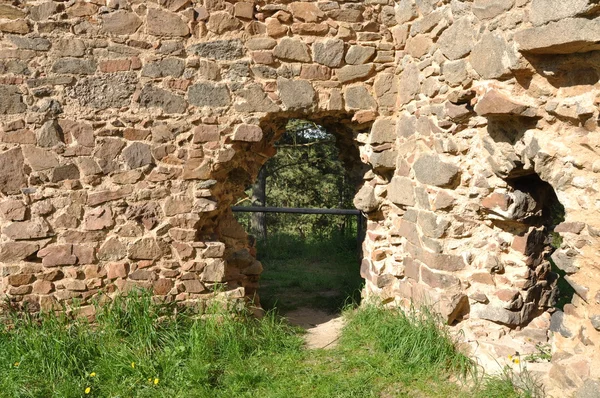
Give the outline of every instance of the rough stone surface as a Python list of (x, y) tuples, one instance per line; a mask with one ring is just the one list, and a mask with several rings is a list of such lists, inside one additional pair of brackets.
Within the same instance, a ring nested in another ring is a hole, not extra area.
[(226, 85), (222, 84), (207, 82), (203, 82), (190, 86), (188, 93), (188, 99), (191, 105), (202, 107), (204, 106), (219, 107), (228, 106), (231, 102), (229, 91)]
[(444, 162), (436, 155), (431, 155), (423, 155), (416, 160), (413, 166), (414, 173), (417, 180), (425, 184), (441, 187), (450, 187), (457, 183), (457, 180), (460, 176), (460, 171), (458, 167), (450, 163)]
[(141, 106), (150, 108), (153, 107), (162, 108), (165, 113), (184, 113), (187, 107), (187, 103), (183, 97), (166, 90), (161, 89), (147, 84), (141, 91), (139, 99)]
[(311, 58), (308, 52), (308, 48), (306, 44), (302, 41), (297, 39), (289, 38), (283, 38), (275, 47), (273, 51), (274, 56), (280, 59), (284, 60), (302, 62), (310, 62)]
[(190, 52), (204, 58), (219, 60), (234, 60), (243, 57), (244, 53), (244, 49), (242, 43), (239, 39), (233, 39), (231, 40), (217, 40), (196, 44), (189, 48)]
[(474, 42), (472, 22), (469, 17), (462, 17), (456, 21), (447, 29), (443, 32), (438, 41), (439, 48), (446, 57), (451, 60), (454, 60), (462, 58), (469, 54), (473, 48)]
[(470, 59), (471, 64), (477, 73), (484, 79), (497, 79), (510, 74), (510, 67), (516, 64), (517, 57), (515, 52), (501, 36), (494, 33), (485, 33), (480, 40), (475, 46), (471, 54)]
[(130, 35), (135, 33), (142, 24), (143, 21), (134, 13), (123, 10), (117, 10), (117, 11), (110, 13), (104, 15), (101, 20), (102, 29), (110, 34), (121, 35)]
[(600, 24), (598, 19), (592, 20), (581, 18), (566, 18), (559, 21), (551, 22), (543, 26), (526, 29), (516, 32), (514, 40), (518, 44), (520, 51), (535, 54), (565, 54), (600, 50)]
[[(306, 119), (324, 127), (336, 137), (341, 159), (354, 186), (360, 187), (354, 201), (367, 219), (360, 271), (364, 281), (363, 298), (393, 305), (430, 304), (449, 322), (487, 372), (510, 364), (507, 355), (536, 353), (535, 341), (552, 346), (552, 362), (525, 364), (540, 374), (550, 396), (571, 396), (600, 375), (600, 340), (597, 317), (600, 312), (600, 255), (598, 132), (600, 64), (599, 2), (590, 0), (514, 0), (282, 1), (161, 0), (154, 2), (95, 1), (4, 1), (0, 10), (0, 292), (16, 309), (30, 302), (48, 311), (76, 300), (87, 306), (100, 294), (117, 294), (141, 285), (167, 301), (202, 306), (206, 300), (232, 300), (231, 309), (258, 297), (262, 266), (254, 257), (253, 244), (229, 211), (276, 150), (276, 142), (289, 118)], [(549, 310), (562, 298), (557, 286), (565, 281), (576, 290), (571, 304), (565, 305), (558, 333)], [(564, 281), (552, 271), (551, 260), (566, 274)], [(224, 286), (214, 294), (214, 283)]]
[(314, 61), (320, 64), (335, 68), (340, 66), (344, 57), (344, 41), (337, 39), (330, 39), (323, 41), (318, 41), (313, 44), (312, 50)]
[(24, 171), (24, 158), (20, 148), (14, 148), (0, 153), (0, 170), (3, 170), (0, 174), (0, 192), (6, 195), (12, 195), (20, 193), (20, 189), (27, 185), (27, 180)]
[(22, 102), (22, 97), (17, 87), (5, 85), (0, 85), (0, 114), (14, 114), (23, 112), (27, 109), (26, 105)]
[(100, 77), (88, 78), (79, 81), (72, 90), (71, 95), (78, 100), (81, 106), (88, 106), (99, 109), (106, 109), (112, 107), (118, 107), (127, 106), (130, 102), (136, 87), (137, 79), (133, 73), (116, 73)]
[(147, 16), (147, 33), (152, 35), (159, 36), (175, 37), (186, 36), (190, 33), (188, 27), (178, 14), (154, 8), (149, 8)]
[(313, 107), (314, 103), (315, 92), (313, 87), (309, 81), (303, 80), (290, 80), (283, 78), (279, 78), (277, 81), (277, 86), (280, 97), (286, 109), (291, 110), (307, 109)]

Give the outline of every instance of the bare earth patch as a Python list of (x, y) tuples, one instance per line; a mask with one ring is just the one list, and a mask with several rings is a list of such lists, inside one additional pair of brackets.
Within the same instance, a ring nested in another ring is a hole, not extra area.
[(309, 349), (330, 349), (336, 346), (344, 323), (342, 316), (339, 314), (331, 314), (318, 310), (310, 308), (299, 308), (285, 314), (290, 324), (304, 328), (307, 332), (305, 336), (306, 346)]

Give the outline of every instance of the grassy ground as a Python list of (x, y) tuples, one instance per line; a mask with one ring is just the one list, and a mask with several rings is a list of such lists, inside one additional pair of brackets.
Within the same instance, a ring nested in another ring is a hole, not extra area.
[(84, 321), (75, 322), (50, 316), (34, 319), (15, 316), (0, 327), (0, 397), (8, 397), (208, 397), (324, 397), (519, 397), (512, 384), (496, 380), (486, 384), (465, 386), (460, 380), (473, 372), (472, 363), (454, 348), (452, 341), (434, 317), (425, 312), (419, 315), (368, 307), (347, 312), (348, 322), (338, 347), (332, 350), (304, 351), (300, 332), (271, 314), (259, 321), (241, 312), (233, 316), (217, 311), (201, 317), (182, 312), (174, 313), (171, 308), (151, 304), (149, 297), (131, 297), (101, 307), (96, 325), (92, 327)]
[(264, 267), (261, 282), (260, 296), (263, 307), (268, 310), (276, 308), (282, 313), (302, 307), (308, 307), (332, 313), (340, 311), (347, 303), (360, 301), (360, 290), (363, 282), (359, 273), (360, 263), (355, 239), (341, 237), (305, 240), (293, 235), (277, 234), (269, 237), (268, 241), (259, 243), (258, 248), (258, 256)]

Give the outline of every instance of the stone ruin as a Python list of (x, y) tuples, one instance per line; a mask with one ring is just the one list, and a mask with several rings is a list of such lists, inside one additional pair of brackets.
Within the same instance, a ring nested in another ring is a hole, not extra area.
[[(257, 288), (262, 267), (230, 208), (270, 156), (288, 118), (306, 118), (325, 126), (337, 136), (348, 169), (362, 181), (354, 203), (369, 219), (360, 274), (365, 278), (364, 297), (395, 304), (428, 303), (465, 331), (464, 339), (480, 357), (496, 360), (550, 341), (553, 357), (549, 364), (529, 364), (550, 379), (548, 386), (562, 393), (594, 390), (600, 371), (600, 299), (600, 3), (596, 0), (375, 0), (356, 1), (94, 0), (85, 1), (1, 0), (0, 11), (0, 290), (12, 306), (49, 311), (78, 300), (84, 313), (93, 314), (92, 300), (102, 293), (117, 294), (138, 285), (169, 301), (198, 302), (217, 297), (258, 303)], [(571, 285), (576, 293), (562, 311), (555, 309), (561, 280)]]

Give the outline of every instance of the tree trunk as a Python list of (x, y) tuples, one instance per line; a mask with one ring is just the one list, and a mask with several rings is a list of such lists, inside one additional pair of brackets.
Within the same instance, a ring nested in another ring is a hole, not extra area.
[[(252, 187), (252, 193), (251, 200), (253, 206), (266, 206), (266, 181), (267, 175), (266, 168), (264, 165), (260, 170), (257, 179)], [(266, 222), (266, 217), (265, 213), (257, 213), (251, 213), (250, 226), (251, 233), (259, 240), (266, 240), (267, 235)]]

